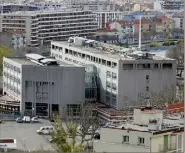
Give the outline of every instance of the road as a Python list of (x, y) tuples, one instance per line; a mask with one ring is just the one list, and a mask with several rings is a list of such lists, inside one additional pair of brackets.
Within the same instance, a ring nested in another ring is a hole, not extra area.
[(12, 138), (16, 139), (17, 143), (17, 149), (24, 150), (30, 150), (28, 151), (34, 150), (45, 149), (53, 151), (55, 150), (54, 148), (47, 138), (47, 136), (38, 135), (36, 132), (41, 126), (44, 126), (51, 125), (49, 121), (45, 120), (41, 120), (41, 123), (17, 123), (13, 121), (9, 121), (1, 123), (0, 126), (0, 137), (3, 138)]

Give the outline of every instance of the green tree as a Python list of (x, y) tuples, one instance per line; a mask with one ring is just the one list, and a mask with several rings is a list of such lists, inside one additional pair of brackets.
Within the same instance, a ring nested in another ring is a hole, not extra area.
[(6, 57), (13, 56), (13, 52), (8, 48), (4, 46), (0, 46), (0, 72), (2, 75), (3, 67), (3, 57)]
[(153, 42), (148, 45), (151, 47), (155, 47), (159, 46), (159, 44), (155, 42)]
[(169, 46), (170, 44), (170, 42), (168, 41), (166, 41), (161, 45), (165, 46)]

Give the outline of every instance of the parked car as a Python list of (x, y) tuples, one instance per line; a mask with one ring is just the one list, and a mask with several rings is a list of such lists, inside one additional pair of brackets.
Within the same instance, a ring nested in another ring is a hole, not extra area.
[(30, 123), (31, 119), (31, 117), (29, 116), (24, 116), (22, 120), (24, 121), (22, 122), (29, 123)]
[(23, 121), (21, 117), (18, 117), (16, 120), (17, 123), (23, 123)]
[(40, 127), (39, 131), (38, 129), (37, 132), (38, 134), (42, 134), (46, 135), (51, 134), (54, 130), (53, 126), (42, 126), (44, 127)]
[(31, 122), (38, 123), (39, 121), (38, 117), (32, 117), (31, 120)]

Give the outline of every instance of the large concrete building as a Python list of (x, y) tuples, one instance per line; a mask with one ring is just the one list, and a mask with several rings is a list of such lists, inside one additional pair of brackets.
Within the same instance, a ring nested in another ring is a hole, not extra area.
[(79, 37), (73, 37), (66, 41), (55, 41), (51, 42), (51, 56), (55, 57), (59, 61), (64, 61), (71, 64), (80, 65), (93, 64), (96, 68), (97, 74), (99, 78), (100, 92), (100, 101), (108, 105), (117, 109), (121, 109), (124, 103), (127, 99), (134, 101), (138, 101), (138, 94), (143, 93), (146, 95), (146, 100), (152, 92), (158, 93), (159, 92), (176, 85), (176, 60), (171, 59), (150, 54), (141, 52), (132, 52), (136, 49), (131, 49), (104, 43)]
[(26, 44), (29, 46), (38, 46), (44, 44), (46, 44), (52, 40), (63, 40), (67, 39), (71, 36), (81, 35), (82, 36), (92, 35), (97, 29), (97, 22), (93, 22), (97, 15), (89, 11), (78, 11), (68, 10), (62, 9), (62, 11), (58, 10), (53, 10), (33, 11), (17, 12), (0, 14), (0, 32), (2, 32), (10, 30), (17, 30), (25, 32), (26, 36)]
[[(50, 116), (53, 111), (58, 111), (62, 114), (62, 107), (72, 106), (70, 105), (76, 106), (85, 100), (85, 67), (77, 67), (71, 64), (67, 64), (63, 62), (58, 65), (55, 59), (50, 58), (46, 58), (40, 55), (36, 54), (26, 54), (26, 57), (14, 57), (4, 58), (3, 65), (3, 89), (4, 97), (0, 97), (1, 102), (0, 106), (6, 109), (13, 111), (20, 111), (22, 115), (27, 113), (40, 116)], [(6, 100), (1, 100), (5, 98), (9, 98)]]

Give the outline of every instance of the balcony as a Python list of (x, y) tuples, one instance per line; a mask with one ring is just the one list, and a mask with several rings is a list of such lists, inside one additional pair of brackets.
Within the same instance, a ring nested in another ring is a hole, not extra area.
[(170, 145), (169, 143), (166, 147), (164, 144), (162, 145), (163, 144), (159, 145), (159, 152), (164, 152), (162, 153), (166, 152), (175, 151), (177, 150), (177, 144), (175, 143), (171, 143)]

